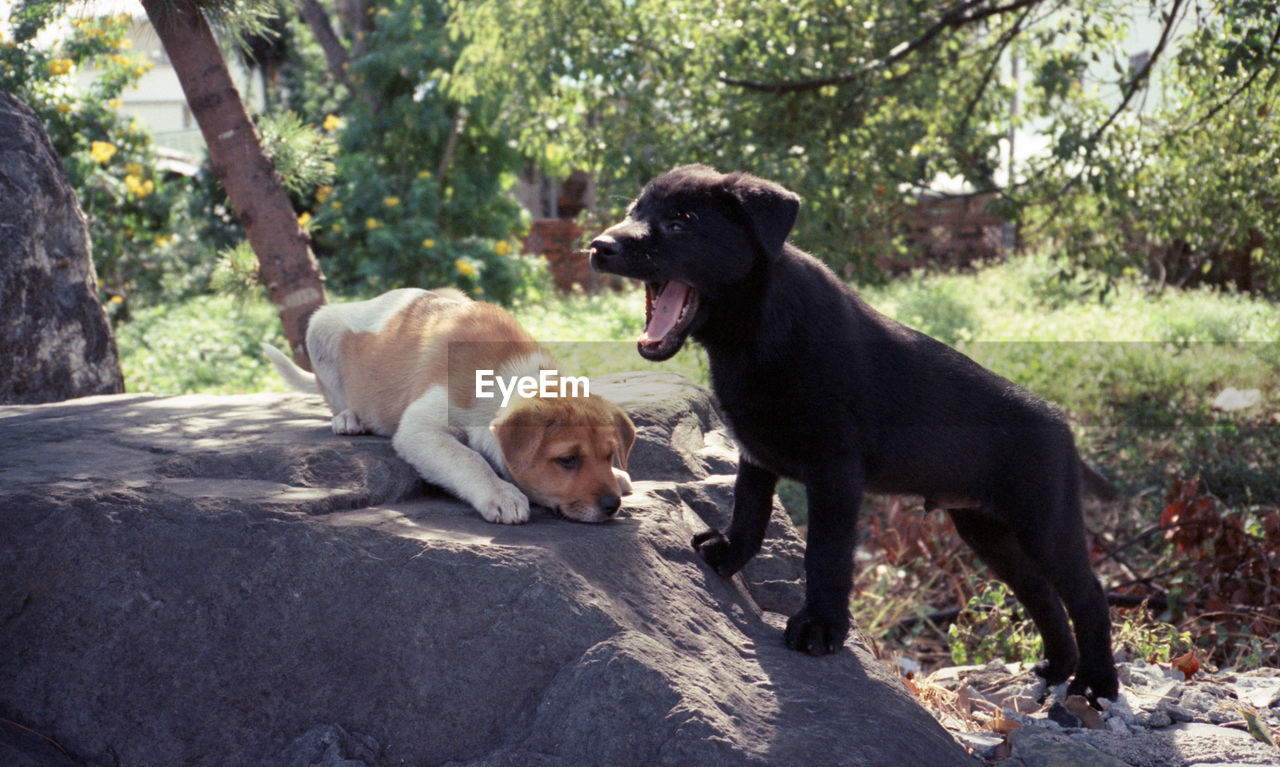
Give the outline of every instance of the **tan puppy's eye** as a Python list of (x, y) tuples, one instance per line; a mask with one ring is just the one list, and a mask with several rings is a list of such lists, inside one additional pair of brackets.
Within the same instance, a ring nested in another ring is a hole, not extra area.
[(575, 470), (580, 466), (581, 460), (579, 456), (575, 455), (556, 457), (554, 461), (563, 468), (567, 470)]

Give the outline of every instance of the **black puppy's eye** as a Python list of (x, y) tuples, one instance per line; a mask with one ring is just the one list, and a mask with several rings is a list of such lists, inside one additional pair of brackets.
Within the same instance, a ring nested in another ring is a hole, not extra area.
[(581, 461), (579, 456), (575, 455), (571, 455), (569, 456), (563, 456), (555, 458), (554, 461), (563, 468), (567, 470), (573, 470), (579, 467)]
[(666, 230), (671, 233), (682, 233), (690, 230), (692, 223), (696, 221), (697, 217), (695, 214), (686, 212), (673, 212), (667, 219), (664, 225)]

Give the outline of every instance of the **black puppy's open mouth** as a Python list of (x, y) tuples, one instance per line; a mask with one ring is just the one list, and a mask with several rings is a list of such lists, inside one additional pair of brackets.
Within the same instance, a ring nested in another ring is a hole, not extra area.
[(638, 341), (638, 350), (641, 356), (654, 361), (660, 361), (670, 358), (681, 348), (688, 334), (690, 326), (698, 308), (698, 292), (687, 284), (675, 280), (666, 282), (645, 282), (646, 298), (645, 309), (646, 321), (644, 330)]

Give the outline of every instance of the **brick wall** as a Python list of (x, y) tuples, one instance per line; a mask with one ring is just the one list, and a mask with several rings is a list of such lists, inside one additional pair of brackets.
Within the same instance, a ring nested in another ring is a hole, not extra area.
[(599, 277), (591, 269), (583, 240), (584, 230), (572, 219), (551, 218), (534, 220), (524, 243), (525, 252), (542, 255), (548, 262), (551, 273), (558, 289), (567, 293), (576, 285), (589, 292), (595, 290)]
[(898, 273), (927, 264), (951, 267), (966, 267), (975, 262), (994, 259), (1003, 255), (1005, 222), (998, 216), (988, 211), (987, 206), (993, 195), (919, 200), (902, 220), (909, 244), (909, 251), (905, 255), (881, 259), (880, 266), (892, 273)]

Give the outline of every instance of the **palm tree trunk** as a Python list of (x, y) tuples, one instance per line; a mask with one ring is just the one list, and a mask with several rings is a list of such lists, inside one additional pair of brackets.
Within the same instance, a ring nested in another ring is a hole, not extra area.
[(194, 0), (142, 0), (143, 6), (175, 70), (188, 103), (207, 144), (213, 172), (220, 179), (259, 262), (259, 278), (266, 287), (275, 306), (295, 360), (306, 369), (311, 369), (304, 342), (306, 318), (325, 301), (321, 270), (309, 247), (309, 238), (299, 224), (292, 205), (248, 115), (205, 17)]

